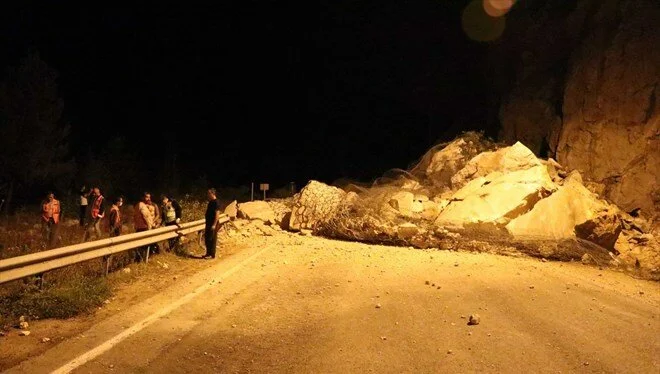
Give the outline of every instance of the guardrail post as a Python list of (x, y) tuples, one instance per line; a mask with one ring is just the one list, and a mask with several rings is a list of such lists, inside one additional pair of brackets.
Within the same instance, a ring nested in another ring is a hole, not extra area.
[(43, 290), (44, 285), (45, 283), (44, 279), (45, 277), (45, 273), (39, 273), (41, 274), (37, 274), (37, 283), (39, 290)]
[(103, 260), (105, 264), (105, 275), (106, 277), (109, 273), (109, 271), (111, 264), (112, 256), (110, 255), (108, 255), (103, 257)]

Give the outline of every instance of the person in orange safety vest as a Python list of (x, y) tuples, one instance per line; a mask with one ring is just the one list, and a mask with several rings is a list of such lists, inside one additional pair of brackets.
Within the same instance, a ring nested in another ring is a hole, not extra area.
[(93, 234), (96, 240), (102, 239), (101, 222), (105, 215), (106, 206), (104, 197), (101, 193), (99, 187), (94, 187), (90, 196), (90, 202), (88, 205), (88, 216), (87, 214), (88, 221), (86, 224), (84, 238), (83, 236), (83, 241), (87, 241)]

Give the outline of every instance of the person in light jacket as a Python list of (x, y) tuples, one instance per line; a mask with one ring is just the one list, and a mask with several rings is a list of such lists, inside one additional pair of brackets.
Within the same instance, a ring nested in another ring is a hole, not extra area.
[[(154, 219), (150, 210), (148, 204), (151, 200), (151, 194), (148, 192), (144, 192), (142, 197), (140, 201), (135, 205), (134, 214), (134, 226), (135, 232), (141, 232), (153, 229), (154, 227)], [(148, 244), (137, 249), (136, 254), (136, 261), (143, 257), (142, 252), (146, 256), (147, 252), (150, 247)]]
[[(174, 199), (169, 198), (167, 195), (161, 195), (161, 209), (162, 221), (165, 226), (179, 225), (181, 221), (182, 209), (179, 203)], [(176, 237), (168, 240), (168, 251), (174, 250), (180, 238)]]

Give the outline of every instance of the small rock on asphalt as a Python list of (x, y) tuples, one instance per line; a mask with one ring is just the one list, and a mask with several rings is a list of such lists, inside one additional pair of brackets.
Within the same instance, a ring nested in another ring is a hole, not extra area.
[(469, 317), (468, 321), (468, 325), (478, 325), (480, 322), (480, 316), (477, 314), (471, 314)]

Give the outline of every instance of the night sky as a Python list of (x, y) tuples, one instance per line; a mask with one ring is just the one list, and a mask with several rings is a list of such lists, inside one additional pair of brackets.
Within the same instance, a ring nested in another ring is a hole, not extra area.
[(205, 174), (214, 185), (234, 185), (265, 182), (275, 185), (316, 179), (329, 183), (339, 178), (368, 181), (393, 168), (407, 168), (435, 143), (448, 140), (464, 129), (482, 129), (493, 133), (493, 119), (488, 116), (489, 79), (484, 72), (487, 44), (469, 40), (461, 28), (461, 13), (468, 1), (339, 1), (317, 2), (236, 1), (193, 5), (139, 2), (139, 7), (109, 7), (93, 3), (50, 2), (45, 5), (4, 5), (0, 20), (0, 66), (14, 65), (31, 50), (38, 51), (44, 61), (59, 72), (58, 87), (65, 106), (64, 117), (72, 126), (72, 151), (80, 161), (90, 142), (102, 142), (120, 135), (132, 145), (143, 164), (135, 166), (146, 171), (162, 157), (165, 142), (172, 142), (186, 179)]

